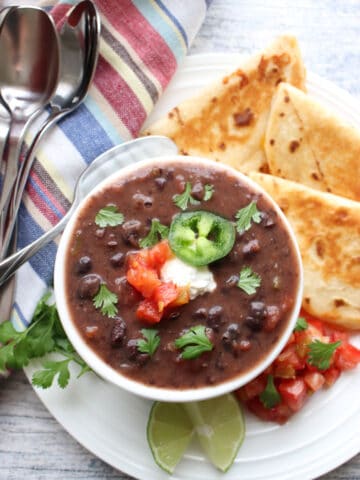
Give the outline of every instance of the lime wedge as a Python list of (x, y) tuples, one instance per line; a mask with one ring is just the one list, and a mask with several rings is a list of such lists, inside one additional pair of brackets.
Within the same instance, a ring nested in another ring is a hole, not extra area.
[(154, 458), (157, 465), (167, 472), (171, 474), (182, 457), (194, 433), (194, 428), (186, 412), (181, 404), (174, 403), (154, 402), (149, 417), (147, 428), (147, 439)]
[(201, 446), (204, 452), (213, 465), (223, 472), (227, 471), (233, 463), (239, 449), (244, 439), (245, 433), (245, 422), (242, 410), (236, 398), (231, 394), (227, 394), (222, 396), (208, 400), (183, 404), (183, 406), (191, 419)]

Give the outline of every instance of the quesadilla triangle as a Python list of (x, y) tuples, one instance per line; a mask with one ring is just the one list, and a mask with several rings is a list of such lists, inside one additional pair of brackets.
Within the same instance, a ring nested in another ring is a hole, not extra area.
[(277, 39), (263, 52), (249, 59), (237, 70), (213, 84), (194, 97), (180, 104), (169, 112), (167, 116), (150, 126), (143, 134), (160, 134), (168, 136), (175, 141), (181, 153), (191, 155), (198, 155), (231, 165), (245, 173), (253, 170), (260, 171), (268, 171), (264, 150), (264, 136), (272, 98), (279, 82), (286, 81), (301, 89), (305, 88), (305, 71), (296, 39), (290, 36), (282, 36)]
[(329, 192), (359, 201), (360, 197), (360, 184), (359, 180), (360, 166), (360, 131), (341, 120), (336, 115), (292, 85), (281, 83), (273, 100), (265, 138), (265, 151), (271, 174), (302, 183), (316, 189)]
[(360, 203), (338, 196), (313, 189), (295, 182), (285, 180), (275, 176), (258, 173), (253, 173), (249, 176), (268, 192), (284, 212), (292, 227), (296, 236), (302, 257), (304, 272), (304, 285), (303, 308), (311, 314), (325, 321), (353, 330), (360, 329)]

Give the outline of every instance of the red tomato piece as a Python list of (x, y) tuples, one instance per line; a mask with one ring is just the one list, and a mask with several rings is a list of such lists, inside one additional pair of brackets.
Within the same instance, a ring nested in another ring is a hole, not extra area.
[(289, 366), (296, 370), (300, 370), (300, 369), (304, 368), (305, 363), (303, 359), (301, 359), (297, 353), (297, 348), (295, 344), (290, 344), (284, 348), (284, 349), (280, 354), (275, 361), (275, 366), (277, 367), (281, 365), (284, 366)]
[(323, 374), (318, 372), (306, 372), (303, 378), (306, 384), (310, 389), (314, 392), (320, 389), (325, 383), (325, 378)]
[(340, 371), (339, 369), (335, 367), (331, 367), (323, 372), (323, 374), (325, 381), (325, 386), (328, 387), (328, 388), (332, 386), (339, 377), (341, 372)]
[(302, 378), (299, 378), (291, 380), (283, 380), (279, 383), (278, 390), (284, 402), (288, 405), (291, 410), (295, 412), (301, 409), (306, 399), (307, 395), (307, 390), (305, 382)]
[(267, 375), (260, 375), (247, 384), (243, 387), (244, 393), (247, 399), (251, 399), (257, 396), (265, 390), (267, 382)]
[(360, 361), (360, 350), (354, 346), (346, 342), (342, 342), (342, 343), (336, 350), (334, 355), (335, 357), (335, 366), (340, 370), (347, 370), (355, 368)]
[(170, 248), (169, 244), (167, 240), (163, 240), (147, 250), (149, 266), (159, 271), (164, 264), (167, 260), (173, 257), (173, 254)]
[(166, 283), (164, 282), (155, 288), (154, 292), (152, 297), (158, 308), (159, 312), (163, 312), (164, 308), (170, 304), (175, 301), (178, 296), (178, 288), (174, 283), (170, 282)]
[(148, 298), (152, 296), (156, 288), (161, 285), (161, 282), (156, 271), (156, 270), (145, 267), (137, 263), (135, 267), (129, 268), (126, 274), (127, 281), (135, 288), (146, 298)]
[(144, 299), (139, 305), (136, 312), (137, 317), (141, 320), (149, 324), (154, 324), (160, 322), (162, 315), (159, 311), (156, 303), (151, 299)]
[(289, 406), (282, 402), (278, 405), (274, 407), (269, 409), (264, 406), (258, 396), (249, 400), (246, 404), (249, 410), (259, 418), (265, 421), (269, 421), (276, 422), (280, 424), (285, 423), (293, 413)]

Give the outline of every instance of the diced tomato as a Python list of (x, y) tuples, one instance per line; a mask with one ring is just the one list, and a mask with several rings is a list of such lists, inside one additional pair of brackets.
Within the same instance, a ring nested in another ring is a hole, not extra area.
[(251, 399), (263, 392), (266, 386), (267, 380), (267, 376), (265, 375), (260, 375), (250, 382), (243, 387), (245, 395), (247, 399)]
[(154, 324), (160, 322), (162, 315), (162, 313), (158, 310), (156, 302), (151, 299), (145, 299), (141, 301), (137, 309), (136, 314), (138, 318), (146, 323), (150, 324)]
[(280, 354), (275, 361), (275, 365), (277, 366), (284, 365), (293, 367), (295, 370), (299, 370), (303, 368), (305, 363), (303, 359), (301, 359), (297, 353), (295, 344), (291, 344), (287, 346), (284, 349)]
[(168, 305), (171, 307), (176, 307), (189, 303), (190, 299), (190, 296), (189, 287), (178, 287), (178, 295), (176, 299)]
[(275, 365), (274, 372), (274, 377), (277, 378), (288, 378), (286, 379), (296, 378), (296, 372), (294, 367), (293, 366), (279, 363)]
[(135, 288), (146, 298), (148, 298), (152, 296), (156, 288), (160, 286), (161, 282), (156, 271), (156, 270), (144, 267), (140, 264), (135, 264), (133, 268), (129, 268), (126, 275), (127, 281)]
[(341, 372), (340, 371), (339, 369), (335, 367), (331, 367), (323, 372), (323, 374), (325, 381), (325, 386), (327, 387), (331, 387), (339, 377)]
[(307, 394), (307, 390), (306, 385), (303, 379), (299, 378), (291, 380), (282, 380), (278, 387), (279, 392), (283, 400), (289, 407), (293, 412), (298, 411), (303, 405), (306, 399)]
[(147, 249), (149, 266), (156, 269), (159, 271), (166, 261), (173, 257), (173, 255), (168, 242), (169, 241), (165, 240), (158, 243), (151, 248)]
[(289, 406), (282, 402), (278, 405), (270, 409), (265, 407), (262, 403), (259, 397), (254, 397), (247, 402), (247, 406), (249, 410), (259, 418), (265, 421), (272, 421), (281, 424), (285, 423), (293, 413), (289, 407)]
[(310, 389), (314, 392), (318, 390), (323, 386), (325, 382), (325, 378), (323, 374), (318, 372), (313, 371), (315, 372), (309, 372), (305, 373), (304, 377), (303, 377), (306, 384)]
[(158, 310), (162, 313), (166, 307), (170, 304), (175, 301), (178, 296), (178, 289), (174, 283), (170, 282), (165, 283), (160, 283), (160, 285), (155, 288), (154, 292), (152, 297), (157, 306)]
[(356, 367), (359, 362), (360, 364), (360, 350), (354, 346), (346, 342), (342, 342), (342, 343), (336, 350), (334, 355), (335, 359), (334, 362), (336, 367), (340, 370), (348, 370)]

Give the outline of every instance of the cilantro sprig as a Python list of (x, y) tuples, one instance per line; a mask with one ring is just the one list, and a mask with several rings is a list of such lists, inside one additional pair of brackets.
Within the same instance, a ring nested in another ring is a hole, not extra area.
[(266, 408), (272, 408), (279, 404), (281, 401), (281, 397), (274, 383), (273, 375), (268, 375), (267, 380), (267, 384), (265, 389), (261, 394), (260, 392), (259, 398), (260, 400)]
[(257, 289), (261, 284), (261, 277), (251, 269), (252, 268), (247, 266), (242, 268), (237, 285), (242, 290), (249, 295), (255, 294)]
[(140, 240), (139, 244), (141, 248), (150, 247), (158, 243), (159, 239), (167, 239), (169, 232), (169, 227), (160, 223), (160, 221), (156, 219), (152, 219), (151, 226), (150, 230), (147, 236)]
[(118, 301), (118, 297), (115, 293), (111, 292), (105, 284), (101, 284), (99, 290), (93, 299), (93, 303), (96, 309), (100, 309), (102, 314), (111, 318), (115, 317), (118, 311), (118, 309), (116, 305)]
[(200, 201), (196, 200), (191, 194), (192, 186), (190, 182), (186, 182), (185, 189), (183, 193), (174, 195), (173, 197), (173, 201), (176, 206), (182, 210), (186, 210), (188, 208), (188, 204), (195, 205), (199, 205)]
[(150, 354), (148, 355), (153, 356), (157, 349), (160, 343), (160, 338), (158, 334), (158, 330), (154, 329), (147, 329), (143, 328), (141, 332), (144, 338), (142, 339), (138, 339), (137, 343), (137, 347), (140, 352)]
[(82, 367), (78, 377), (91, 369), (88, 366), (75, 351), (71, 344), (67, 338), (60, 322), (56, 306), (47, 304), (51, 294), (47, 294), (41, 299), (36, 308), (31, 324), (26, 330), (19, 332), (15, 330), (10, 321), (7, 321), (0, 325), (0, 341), (3, 345), (0, 348), (0, 371), (5, 371), (8, 369), (20, 369), (27, 365), (32, 358), (39, 358), (49, 353), (56, 353), (62, 360), (48, 360), (43, 363), (43, 369), (35, 372), (32, 378), (32, 383), (36, 386), (43, 388), (47, 388), (51, 386), (57, 376), (57, 383), (61, 388), (65, 388), (69, 382), (70, 374), (69, 366), (72, 361)]
[(316, 367), (321, 370), (325, 370), (330, 367), (330, 363), (332, 356), (335, 351), (341, 344), (340, 340), (335, 342), (329, 343), (324, 343), (317, 339), (316, 339), (309, 344), (308, 362), (312, 365)]
[(303, 317), (299, 317), (297, 320), (294, 330), (294, 332), (297, 332), (306, 330), (308, 328), (308, 324), (305, 318)]
[(175, 347), (178, 349), (182, 349), (181, 357), (184, 359), (194, 359), (198, 357), (203, 353), (207, 351), (210, 351), (214, 348), (212, 343), (206, 334), (205, 326), (201, 325), (196, 326), (192, 327), (185, 333), (180, 337), (175, 340)]
[(236, 227), (239, 234), (243, 234), (244, 232), (250, 230), (252, 222), (256, 223), (260, 223), (261, 219), (261, 212), (257, 208), (256, 202), (252, 201), (245, 207), (241, 209), (235, 214), (235, 218), (237, 219), (236, 223)]
[(120, 212), (119, 212), (117, 207), (113, 205), (109, 205), (99, 210), (95, 217), (95, 222), (99, 227), (104, 228), (109, 226), (114, 227), (120, 225), (124, 222), (124, 215)]

